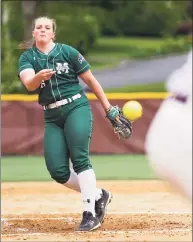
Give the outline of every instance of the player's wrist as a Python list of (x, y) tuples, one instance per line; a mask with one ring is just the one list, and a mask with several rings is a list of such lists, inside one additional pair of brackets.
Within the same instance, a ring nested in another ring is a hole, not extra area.
[(107, 113), (112, 109), (112, 105), (109, 106), (109, 107), (105, 109), (106, 114)]
[(119, 112), (118, 107), (114, 106), (111, 106), (109, 110), (110, 111), (106, 111), (108, 112), (106, 113), (108, 118), (111, 120), (115, 120), (119, 114)]

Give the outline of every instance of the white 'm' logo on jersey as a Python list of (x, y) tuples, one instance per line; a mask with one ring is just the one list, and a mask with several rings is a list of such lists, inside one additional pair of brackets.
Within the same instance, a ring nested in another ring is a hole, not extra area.
[(67, 62), (65, 63), (61, 64), (63, 63), (56, 63), (56, 69), (58, 74), (62, 74), (62, 72), (69, 73), (69, 67)]

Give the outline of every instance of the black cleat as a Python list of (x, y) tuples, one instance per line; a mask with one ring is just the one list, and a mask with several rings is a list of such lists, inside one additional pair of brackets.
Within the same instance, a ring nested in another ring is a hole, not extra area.
[(111, 193), (103, 189), (102, 190), (102, 197), (97, 201), (95, 201), (95, 211), (96, 215), (98, 218), (101, 224), (102, 222), (103, 224), (105, 213), (106, 215), (106, 210), (107, 206), (111, 201), (113, 196), (112, 195)]
[(84, 211), (83, 213), (83, 217), (80, 225), (78, 229), (76, 230), (79, 231), (91, 231), (96, 229), (101, 226), (101, 225), (97, 216), (95, 218), (92, 213), (88, 211)]

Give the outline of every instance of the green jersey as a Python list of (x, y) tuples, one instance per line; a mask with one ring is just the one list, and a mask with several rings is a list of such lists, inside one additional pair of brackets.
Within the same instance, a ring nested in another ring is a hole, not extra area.
[(50, 80), (46, 81), (42, 81), (41, 84), (36, 91), (39, 95), (39, 104), (43, 105), (47, 105), (55, 102), (72, 96), (78, 93), (83, 91), (81, 86), (79, 85), (79, 81), (78, 76), (82, 73), (90, 69), (90, 65), (78, 51), (72, 47), (64, 44), (56, 43), (53, 49), (47, 54), (43, 53), (35, 47), (30, 48), (21, 55), (19, 61), (19, 73), (28, 68), (34, 69), (35, 73), (36, 73), (43, 69), (52, 69), (57, 72), (52, 76)]

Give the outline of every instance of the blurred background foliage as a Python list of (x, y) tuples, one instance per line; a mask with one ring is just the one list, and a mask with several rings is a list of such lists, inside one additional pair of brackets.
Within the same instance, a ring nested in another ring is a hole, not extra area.
[(187, 0), (177, 1), (144, 1), (140, 0), (136, 1), (120, 0), (119, 1), (109, 0), (50, 1), (2, 1), (2, 50), (1, 54), (2, 66), (2, 93), (27, 93), (17, 76), (18, 62), (19, 55), (23, 52), (17, 47), (20, 42), (31, 38), (31, 24), (33, 19), (39, 16), (48, 16), (55, 19), (58, 27), (56, 31), (57, 42), (66, 43), (78, 49), (82, 54), (86, 56), (94, 69), (107, 67), (114, 64), (123, 59), (148, 57), (187, 51), (192, 43), (191, 31), (192, 27), (192, 1)]

